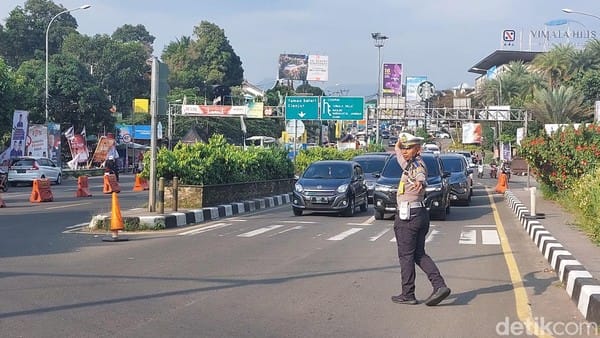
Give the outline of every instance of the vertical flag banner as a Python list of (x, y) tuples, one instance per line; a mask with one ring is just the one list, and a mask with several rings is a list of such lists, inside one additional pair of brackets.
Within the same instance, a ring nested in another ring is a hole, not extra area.
[(394, 95), (399, 96), (402, 92), (402, 64), (383, 64), (383, 82), (382, 86), (383, 90), (383, 95)]
[(43, 125), (29, 125), (28, 141), (27, 154), (29, 156), (44, 157), (48, 157), (48, 142), (47, 127)]
[(24, 156), (26, 153), (28, 125), (28, 111), (23, 111), (15, 110), (13, 116), (13, 122), (11, 142), (11, 146), (9, 154), (10, 158), (14, 158), (20, 156)]
[(47, 126), (48, 146), (48, 150), (49, 158), (53, 160), (57, 165), (61, 166), (61, 141), (60, 124), (54, 123), (48, 123)]

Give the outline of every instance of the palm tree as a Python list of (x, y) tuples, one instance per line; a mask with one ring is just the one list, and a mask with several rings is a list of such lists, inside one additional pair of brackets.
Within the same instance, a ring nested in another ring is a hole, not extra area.
[(533, 101), (529, 104), (527, 108), (532, 111), (535, 120), (541, 123), (554, 124), (576, 123), (585, 122), (591, 115), (582, 104), (583, 100), (582, 95), (575, 91), (574, 87), (568, 87), (562, 85), (556, 88), (545, 88), (535, 89)]
[(574, 57), (577, 53), (575, 47), (569, 44), (570, 45), (560, 45), (556, 46), (549, 51), (538, 55), (532, 62), (532, 64), (534, 71), (542, 75), (547, 81), (549, 88), (555, 88), (567, 81), (573, 76), (574, 70), (574, 65), (573, 63)]

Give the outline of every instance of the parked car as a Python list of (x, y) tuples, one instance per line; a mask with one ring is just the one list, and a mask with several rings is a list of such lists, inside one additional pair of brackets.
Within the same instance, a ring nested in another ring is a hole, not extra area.
[(388, 140), (388, 146), (390, 147), (394, 147), (398, 140), (398, 137), (396, 136), (390, 136)]
[(292, 208), (294, 215), (301, 216), (304, 211), (332, 212), (341, 214), (345, 216), (353, 216), (357, 206), (364, 212), (368, 206), (368, 198), (367, 187), (365, 181), (365, 175), (362, 168), (359, 163), (354, 161), (334, 160), (323, 160), (314, 162), (308, 166), (296, 182), (293, 193), (292, 204)]
[(469, 167), (466, 159), (463, 155), (454, 153), (446, 153), (440, 155), (444, 170), (450, 172), (449, 182), (450, 188), (450, 200), (453, 202), (458, 202), (465, 205), (469, 205), (471, 201), (473, 180), (472, 179), (473, 169)]
[(8, 182), (13, 186), (20, 182), (27, 182), (31, 183), (36, 179), (46, 178), (57, 184), (61, 184), (62, 180), (62, 169), (51, 159), (43, 157), (20, 157), (12, 161), (8, 171)]
[(351, 160), (359, 163), (363, 170), (365, 177), (365, 181), (367, 186), (368, 196), (369, 203), (373, 203), (373, 197), (375, 182), (378, 176), (381, 172), (386, 162), (390, 157), (393, 153), (369, 153), (356, 156)]
[(474, 159), (469, 151), (455, 151), (453, 152), (459, 154), (463, 155), (466, 159), (469, 167), (472, 168), (476, 168), (477, 166), (475, 159)]
[[(427, 167), (428, 173), (426, 188), (426, 194), (424, 202), (430, 213), (430, 218), (435, 219), (445, 220), (446, 216), (450, 211), (450, 207), (449, 188), (447, 179), (451, 174), (443, 171), (441, 161), (438, 156), (431, 153), (422, 153), (422, 157)], [(388, 160), (380, 176), (376, 182), (374, 196), (375, 219), (382, 220), (386, 214), (393, 213), (395, 216), (397, 203), (396, 200), (397, 188), (402, 174), (402, 170), (396, 158), (396, 155), (392, 155)]]

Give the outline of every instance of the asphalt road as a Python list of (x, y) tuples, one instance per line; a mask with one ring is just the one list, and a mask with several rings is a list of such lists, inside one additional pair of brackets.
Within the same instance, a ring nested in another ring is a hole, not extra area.
[[(519, 323), (544, 321), (581, 323), (583, 319), (536, 248), (526, 236), (500, 195), (487, 195), (494, 182), (485, 178), (477, 182), (471, 207), (453, 206), (447, 221), (433, 221), (426, 248), (437, 263), (453, 293), (449, 298), (437, 307), (400, 305), (390, 302), (390, 296), (399, 293), (400, 277), (391, 219), (374, 221), (372, 208), (351, 218), (314, 213), (295, 218), (289, 205), (190, 227), (145, 234), (128, 234), (129, 242), (103, 243), (99, 235), (75, 231), (69, 227), (89, 220), (89, 214), (109, 211), (110, 199), (104, 196), (33, 206), (21, 205), (0, 210), (0, 337), (95, 337), (102, 336), (135, 337), (466, 337), (517, 336)], [(131, 207), (147, 202), (147, 193), (129, 193), (130, 188), (124, 188), (120, 200)], [(417, 298), (423, 300), (432, 292), (425, 275), (417, 273)], [(8, 203), (17, 198), (12, 195), (18, 188), (5, 195)], [(93, 203), (74, 206), (79, 200)]]

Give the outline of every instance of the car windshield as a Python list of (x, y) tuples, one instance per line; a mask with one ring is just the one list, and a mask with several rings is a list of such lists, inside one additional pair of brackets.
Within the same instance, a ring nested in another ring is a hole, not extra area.
[(463, 160), (459, 158), (446, 158), (442, 157), (442, 162), (445, 170), (452, 172), (460, 172), (464, 171), (464, 164), (465, 164)]
[(397, 160), (396, 156), (393, 156), (387, 163), (383, 169), (382, 174), (382, 176), (387, 177), (401, 177), (403, 171), (400, 166)]
[(316, 179), (331, 178), (335, 179), (348, 178), (351, 176), (351, 169), (348, 165), (338, 164), (314, 164), (307, 168), (302, 178)]
[(371, 159), (355, 159), (355, 161), (359, 163), (365, 173), (381, 172), (385, 164), (385, 159), (383, 158), (373, 158)]
[(433, 156), (423, 156), (423, 159), (426, 165), (428, 173), (428, 177), (433, 177), (440, 176), (439, 166), (438, 163), (437, 159)]

